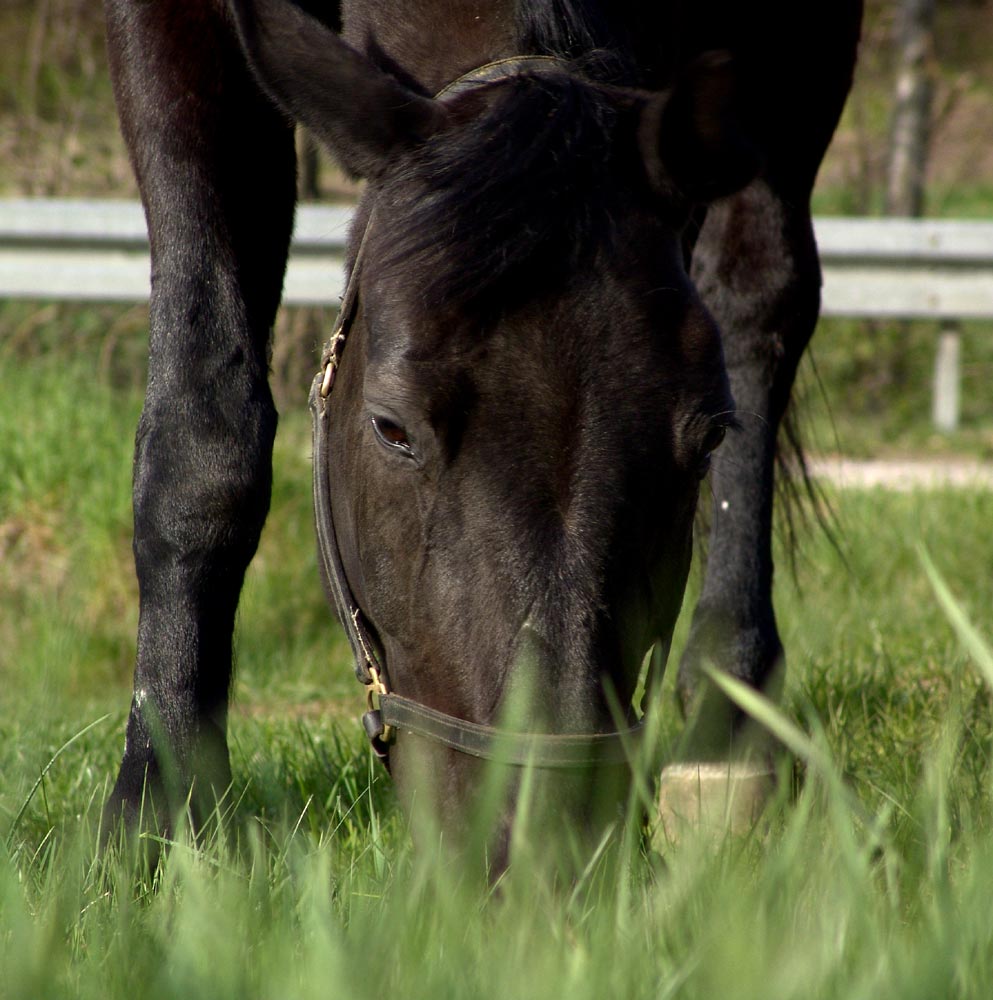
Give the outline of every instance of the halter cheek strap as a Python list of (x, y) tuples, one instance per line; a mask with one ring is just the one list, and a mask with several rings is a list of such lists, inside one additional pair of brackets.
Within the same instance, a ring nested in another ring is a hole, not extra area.
[(358, 281), (369, 224), (367, 224), (352, 268), (332, 334), (322, 353), (321, 366), (313, 382), (309, 400), (312, 417), (313, 485), (314, 510), (320, 569), (323, 581), (351, 646), (356, 675), (367, 691), (367, 711), (363, 717), (363, 724), (375, 752), (384, 760), (387, 756), (387, 746), (394, 736), (391, 728), (383, 720), (374, 700), (387, 694), (386, 675), (376, 638), (368, 625), (349, 584), (342, 559), (333, 517), (329, 476), (330, 397), (348, 334), (357, 309)]
[[(630, 763), (643, 728), (641, 723), (621, 731), (585, 734), (515, 733), (452, 716), (391, 692), (380, 646), (353, 593), (345, 571), (333, 517), (330, 484), (330, 397), (347, 338), (357, 311), (359, 280), (367, 238), (375, 216), (372, 212), (362, 236), (331, 337), (322, 352), (321, 366), (313, 381), (309, 400), (312, 414), (314, 510), (321, 576), (351, 646), (357, 677), (366, 688), (368, 706), (362, 722), (375, 753), (388, 764), (388, 750), (398, 731), (408, 732), (471, 756), (499, 761), (507, 764), (557, 768), (577, 768)], [(489, 63), (455, 80), (438, 95), (438, 99), (450, 98), (470, 89), (522, 73), (565, 72), (564, 64), (552, 57), (522, 56)]]

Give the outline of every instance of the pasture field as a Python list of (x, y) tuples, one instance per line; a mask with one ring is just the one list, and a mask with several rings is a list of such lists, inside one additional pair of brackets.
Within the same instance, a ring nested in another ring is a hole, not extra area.
[[(833, 540), (814, 525), (802, 529), (793, 573), (781, 552), (776, 599), (791, 668), (780, 710), (759, 709), (795, 752), (781, 763), (781, 787), (764, 823), (751, 834), (715, 845), (695, 842), (605, 852), (577, 882), (558, 886), (531, 854), (525, 829), (517, 862), (493, 894), (427, 851), (414, 856), (389, 785), (360, 738), (361, 693), (317, 580), (310, 520), (308, 420), (301, 411), (283, 417), (278, 441), (273, 511), (242, 602), (237, 644), (238, 672), (231, 736), (237, 798), (226, 837), (195, 847), (181, 836), (157, 873), (95, 855), (100, 809), (121, 751), (129, 695), (136, 592), (130, 561), (129, 462), (141, 393), (126, 373), (102, 369), (94, 355), (56, 344), (47, 352), (0, 351), (0, 999), (55, 998), (494, 997), (644, 998), (987, 998), (993, 994), (993, 770), (993, 658), (989, 651), (993, 553), (993, 494), (979, 492), (829, 494)], [(669, 678), (661, 743), (672, 747), (681, 731)], [(951, 590), (950, 602), (926, 570), (928, 558)]]

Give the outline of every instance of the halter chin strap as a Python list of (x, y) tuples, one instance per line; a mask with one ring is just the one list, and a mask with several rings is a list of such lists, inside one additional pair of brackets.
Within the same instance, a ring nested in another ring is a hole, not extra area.
[[(408, 732), (471, 756), (519, 766), (528, 765), (546, 768), (578, 768), (631, 762), (643, 729), (641, 722), (625, 730), (586, 734), (520, 733), (475, 723), (438, 711), (390, 691), (381, 648), (353, 593), (344, 568), (333, 517), (329, 476), (329, 398), (357, 307), (359, 278), (368, 234), (375, 213), (371, 214), (362, 237), (331, 336), (323, 350), (320, 368), (311, 386), (310, 405), (313, 421), (313, 490), (315, 519), (321, 574), (352, 648), (357, 678), (366, 688), (368, 708), (362, 721), (375, 753), (388, 764), (388, 749), (398, 732)], [(471, 89), (518, 75), (568, 71), (562, 61), (548, 56), (519, 56), (488, 63), (451, 82), (436, 97), (440, 100), (450, 99)]]

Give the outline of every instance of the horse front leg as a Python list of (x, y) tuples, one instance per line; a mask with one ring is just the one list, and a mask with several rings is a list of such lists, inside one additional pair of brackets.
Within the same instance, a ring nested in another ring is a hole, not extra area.
[(782, 675), (783, 653), (772, 601), (773, 569), (772, 545), (774, 478), (777, 436), (788, 403), (799, 360), (813, 332), (819, 312), (820, 271), (810, 218), (808, 191), (785, 195), (761, 178), (740, 193), (710, 207), (694, 251), (692, 273), (701, 293), (720, 325), (740, 429), (731, 433), (714, 457), (711, 478), (713, 500), (712, 521), (703, 586), (679, 670), (678, 687), (685, 708), (695, 707), (687, 754), (694, 760), (725, 760), (734, 753), (740, 715), (709, 685), (700, 685), (701, 666), (708, 664), (761, 689)]
[(207, 817), (230, 783), (226, 725), (234, 617), (245, 570), (254, 553), (268, 509), (276, 415), (267, 380), (268, 340), (280, 296), (294, 205), (294, 154), (291, 130), (261, 95), (247, 72), (224, 4), (107, 0), (108, 40), (119, 113), (146, 209), (152, 252), (148, 386), (136, 439), (134, 470), (134, 552), (140, 599), (134, 690), (122, 764), (105, 812), (109, 827), (123, 816), (132, 824), (145, 807), (163, 827), (191, 795), (194, 823)]

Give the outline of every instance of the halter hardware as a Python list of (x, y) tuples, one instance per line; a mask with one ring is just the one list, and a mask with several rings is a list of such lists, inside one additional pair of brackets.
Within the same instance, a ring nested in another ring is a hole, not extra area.
[(347, 335), (339, 328), (329, 342), (325, 350), (325, 358), (323, 369), (323, 376), (319, 392), (322, 399), (326, 399), (329, 395), (333, 386), (336, 373)]

